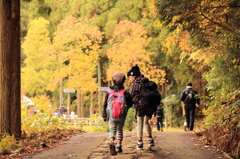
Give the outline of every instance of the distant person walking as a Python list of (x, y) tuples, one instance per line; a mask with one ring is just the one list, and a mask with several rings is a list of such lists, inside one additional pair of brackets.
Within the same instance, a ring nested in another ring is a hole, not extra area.
[[(143, 124), (145, 124), (145, 129), (147, 133), (149, 147), (154, 146), (154, 140), (152, 136), (152, 130), (150, 126), (149, 121), (156, 110), (156, 106), (160, 103), (161, 97), (159, 92), (157, 92), (157, 86), (155, 82), (149, 81), (149, 79), (144, 77), (144, 75), (141, 75), (139, 67), (136, 65), (131, 68), (127, 74), (131, 83), (132, 83), (130, 90), (131, 97), (134, 98), (134, 106), (136, 110), (137, 122), (137, 137), (138, 135), (137, 149), (139, 150), (143, 149), (143, 143), (142, 139), (143, 135)], [(148, 90), (146, 91), (145, 87), (148, 87)]]
[(165, 117), (163, 105), (161, 102), (157, 107), (156, 112), (155, 114), (154, 112), (154, 116), (158, 118), (157, 119), (156, 125), (157, 131), (163, 131), (163, 119), (165, 119)]
[[(120, 72), (117, 72), (113, 74), (112, 78), (113, 84), (107, 92), (105, 96), (105, 99), (103, 107), (103, 118), (105, 122), (109, 119), (110, 130), (109, 134), (110, 142), (109, 146), (111, 155), (115, 155), (122, 152), (122, 147), (123, 133), (123, 129), (128, 110), (131, 106), (132, 108), (133, 103), (132, 99), (128, 91), (125, 90), (123, 85), (125, 81), (125, 77), (124, 73)], [(114, 142), (116, 134), (117, 134), (117, 147), (115, 150), (115, 146)]]
[(75, 110), (73, 109), (70, 116), (72, 117), (70, 118), (75, 118)]
[(192, 87), (192, 83), (188, 82), (186, 85), (187, 88), (184, 90), (183, 91), (181, 94), (180, 100), (184, 102), (185, 114), (186, 114), (187, 126), (187, 130), (189, 131), (193, 131), (194, 126), (194, 122), (195, 110), (196, 106), (198, 107), (200, 103), (199, 98), (197, 91), (193, 90)]
[(60, 114), (61, 116), (66, 112), (67, 112), (66, 108), (63, 106), (61, 106), (59, 110), (60, 110)]

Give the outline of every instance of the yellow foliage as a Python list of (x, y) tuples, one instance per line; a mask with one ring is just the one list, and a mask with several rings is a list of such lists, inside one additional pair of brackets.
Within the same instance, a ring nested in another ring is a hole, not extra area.
[(54, 34), (55, 36), (53, 41), (53, 45), (50, 53), (52, 57), (56, 56), (61, 64), (65, 61), (69, 61), (69, 65), (60, 65), (59, 69), (55, 73), (52, 79), (50, 84), (48, 86), (49, 89), (54, 90), (58, 85), (60, 78), (69, 77), (67, 85), (69, 89), (76, 89), (85, 92), (89, 91), (92, 92), (97, 89), (96, 78), (93, 78), (93, 76), (97, 67), (97, 62), (99, 58), (100, 50), (100, 45), (103, 35), (103, 33), (99, 31), (99, 29), (97, 26), (91, 25), (89, 20), (82, 18), (77, 20), (74, 16), (70, 16), (61, 21), (58, 27), (56, 32)]
[[(199, 49), (192, 45), (191, 40), (189, 33), (185, 31), (181, 33), (181, 29), (177, 28), (175, 33), (171, 33), (162, 43), (164, 47), (165, 50), (167, 50), (167, 53), (170, 54), (172, 53), (171, 47), (175, 45), (178, 45), (179, 49), (182, 50), (182, 55), (184, 56), (188, 56), (189, 58), (189, 60), (194, 60), (188, 64), (190, 65), (193, 69), (194, 68), (194, 64), (197, 62), (201, 64), (197, 71), (200, 71), (206, 66), (214, 60), (215, 56), (215, 54), (214, 47), (210, 47), (203, 49)], [(186, 64), (188, 63), (186, 62), (185, 62)]]
[(56, 65), (56, 60), (54, 60), (49, 58), (48, 59), (49, 55), (47, 50), (51, 44), (49, 36), (48, 38), (49, 32), (47, 28), (50, 22), (41, 17), (38, 18), (31, 21), (29, 29), (26, 37), (24, 42), (22, 46), (24, 53), (27, 57), (24, 62), (26, 63), (26, 67), (22, 68), (21, 71), (21, 76), (22, 88), (27, 88), (27, 92), (31, 95), (35, 93), (44, 93), (46, 89), (47, 85), (50, 81), (50, 79), (53, 75), (53, 71)]
[(43, 110), (45, 112), (52, 113), (52, 111), (50, 107), (49, 109), (49, 105), (51, 105), (51, 101), (45, 93), (44, 95), (40, 95), (33, 98), (31, 98), (32, 102), (34, 102), (37, 109), (38, 110)]
[(156, 67), (151, 65), (151, 61), (150, 58), (153, 53), (154, 52), (148, 52), (146, 51), (146, 47), (151, 40), (151, 38), (146, 37), (146, 32), (142, 26), (140, 24), (131, 22), (126, 20), (124, 20), (119, 23), (113, 33), (113, 38), (109, 40), (109, 43), (113, 45), (112, 46), (111, 48), (107, 50), (107, 55), (111, 62), (108, 69), (107, 70), (107, 76), (108, 80), (111, 80), (112, 75), (117, 71), (121, 71), (122, 72), (127, 73), (132, 66), (136, 64), (140, 67), (141, 71), (142, 74), (160, 84), (164, 81), (165, 73), (164, 71), (159, 69)]

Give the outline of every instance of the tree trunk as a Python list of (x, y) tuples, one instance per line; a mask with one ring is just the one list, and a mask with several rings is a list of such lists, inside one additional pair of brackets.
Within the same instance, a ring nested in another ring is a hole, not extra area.
[[(101, 87), (101, 73), (100, 64), (100, 60), (98, 60), (98, 87)], [(99, 114), (103, 114), (102, 113), (101, 104), (102, 106), (101, 101), (101, 91), (98, 91), (98, 104)]]
[(84, 111), (85, 107), (84, 109), (84, 104), (83, 93), (81, 93), (81, 117), (84, 118), (85, 116)]
[(90, 119), (93, 114), (93, 93), (91, 93), (90, 106)]
[[(104, 103), (106, 93), (104, 91), (103, 94), (103, 103)], [(99, 114), (102, 116), (104, 114)], [(103, 112), (103, 107), (102, 110)], [(102, 105), (103, 105), (104, 104), (102, 104)]]
[(63, 80), (64, 79), (60, 78), (59, 83), (59, 107), (62, 107), (63, 105), (63, 90), (62, 92), (63, 88), (62, 86), (63, 84)]
[(166, 97), (165, 96), (165, 83), (163, 83), (162, 86), (162, 98)]
[(0, 7), (0, 133), (9, 133), (10, 135), (21, 136), (21, 107), (20, 88), (21, 90), (20, 83), (21, 85), (20, 76), (20, 71), (21, 67), (20, 63), (21, 59), (20, 46), (20, 0), (1, 0)]
[(77, 91), (77, 111), (78, 109), (77, 113), (79, 119), (81, 116), (81, 95), (79, 91)]
[[(63, 105), (63, 78), (60, 78), (59, 81), (59, 107), (62, 107)], [(62, 57), (60, 52), (60, 72), (62, 69)]]
[(71, 96), (69, 91), (68, 93), (68, 109), (67, 114), (69, 118), (70, 116), (70, 104)]
[[(205, 92), (205, 86), (204, 81), (202, 75), (203, 77), (203, 72), (204, 72), (202, 69), (201, 76), (201, 87), (202, 97), (205, 97), (206, 93)], [(200, 99), (201, 106), (202, 104), (202, 109), (206, 109), (205, 102), (204, 103), (204, 98), (202, 98), (202, 102)]]

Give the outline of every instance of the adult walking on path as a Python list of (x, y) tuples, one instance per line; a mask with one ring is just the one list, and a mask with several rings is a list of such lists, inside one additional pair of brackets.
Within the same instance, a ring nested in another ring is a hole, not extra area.
[(161, 102), (157, 107), (156, 112), (155, 114), (154, 112), (154, 114), (157, 119), (156, 125), (157, 131), (161, 131), (159, 130), (163, 131), (162, 127), (163, 129), (163, 119), (165, 119), (165, 117), (163, 105)]
[(181, 94), (180, 100), (184, 102), (185, 108), (185, 112), (187, 123), (187, 130), (193, 131), (194, 125), (194, 119), (196, 106), (198, 107), (200, 103), (199, 98), (197, 91), (193, 90), (192, 87), (192, 83), (188, 82), (186, 85), (187, 88), (184, 90), (183, 91)]

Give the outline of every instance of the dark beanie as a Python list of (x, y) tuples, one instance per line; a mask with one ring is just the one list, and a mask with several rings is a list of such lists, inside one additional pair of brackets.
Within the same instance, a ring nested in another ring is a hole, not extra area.
[(132, 67), (127, 74), (128, 78), (130, 76), (136, 76), (137, 77), (141, 75), (138, 65), (136, 65)]
[(112, 77), (112, 82), (113, 80), (114, 85), (123, 85), (125, 81), (125, 77), (124, 73), (120, 72), (115, 72)]

